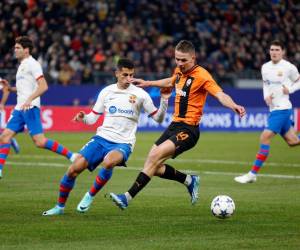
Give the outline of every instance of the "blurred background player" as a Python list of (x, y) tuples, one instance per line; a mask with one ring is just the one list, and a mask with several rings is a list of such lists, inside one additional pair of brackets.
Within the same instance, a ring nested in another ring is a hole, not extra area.
[(268, 119), (268, 124), (260, 136), (260, 147), (251, 170), (246, 174), (233, 178), (240, 183), (251, 183), (256, 181), (258, 173), (269, 155), (271, 139), (277, 134), (280, 134), (289, 146), (297, 146), (300, 144), (300, 140), (294, 128), (294, 123), (291, 119), (292, 113), (292, 105), (289, 99), (289, 94), (294, 92), (300, 88), (300, 77), (297, 67), (283, 58), (285, 53), (283, 42), (275, 40), (270, 45), (270, 49), (269, 51), (271, 60), (263, 65), (261, 69), (263, 84), (263, 93), (265, 102), (269, 107), (270, 113)]
[[(9, 91), (7, 86), (3, 86), (2, 83), (2, 79), (0, 76), (0, 90), (2, 90), (2, 98), (0, 102), (0, 122), (3, 115), (6, 102), (8, 98), (10, 92)], [(14, 138), (12, 138), (11, 141), (11, 145), (16, 154), (20, 152), (20, 147), (16, 139)], [(1, 121), (0, 128), (2, 131), (2, 123)], [(1, 177), (1, 173), (0, 175)]]
[(77, 206), (78, 212), (85, 212), (90, 208), (95, 196), (111, 178), (114, 167), (118, 165), (124, 165), (131, 153), (135, 144), (137, 126), (141, 110), (143, 109), (156, 121), (160, 123), (163, 121), (168, 105), (168, 99), (171, 95), (170, 91), (161, 95), (161, 100), (159, 110), (155, 107), (150, 96), (146, 91), (131, 84), (134, 72), (134, 66), (132, 61), (127, 59), (120, 59), (117, 65), (117, 69), (115, 73), (117, 79), (117, 83), (104, 88), (100, 93), (94, 106), (91, 112), (87, 115), (82, 111), (75, 116), (74, 120), (88, 124), (93, 124), (97, 121), (101, 114), (105, 113), (104, 122), (97, 130), (97, 134), (83, 147), (75, 161), (70, 166), (66, 173), (63, 177), (60, 184), (58, 201), (55, 207), (42, 213), (46, 216), (63, 214), (66, 202), (69, 195), (74, 186), (76, 177), (86, 169), (93, 171), (101, 163), (102, 167), (99, 171), (94, 183)]
[(149, 153), (143, 168), (131, 188), (124, 194), (118, 194), (110, 193), (111, 198), (122, 210), (128, 206), (128, 202), (136, 196), (148, 183), (154, 175), (158, 176), (165, 179), (174, 180), (185, 185), (191, 197), (191, 203), (194, 204), (198, 201), (198, 193), (200, 178), (196, 175), (191, 175), (180, 172), (168, 164), (163, 163), (168, 159), (177, 157), (180, 154), (194, 147), (198, 141), (200, 133), (199, 128), (199, 123), (203, 112), (203, 108), (208, 93), (215, 97), (222, 105), (233, 110), (242, 117), (245, 113), (244, 107), (236, 104), (229, 95), (225, 94), (212, 77), (205, 69), (196, 64), (196, 53), (194, 45), (190, 41), (182, 40), (175, 46), (175, 62), (177, 66), (172, 77), (154, 81), (145, 81), (141, 79), (134, 79), (141, 87), (152, 86), (173, 88), (175, 86), (176, 93), (173, 118), (173, 121), (161, 136), (155, 143)]
[(17, 103), (10, 117), (6, 127), (0, 136), (0, 177), (2, 177), (2, 170), (10, 150), (11, 140), (16, 134), (23, 131), (26, 124), (30, 135), (30, 136), (37, 147), (44, 148), (65, 156), (72, 161), (77, 156), (57, 142), (47, 138), (44, 136), (43, 131), (40, 114), (40, 96), (46, 92), (48, 88), (48, 86), (43, 74), (41, 66), (31, 55), (33, 47), (33, 43), (29, 37), (26, 36), (16, 37), (14, 49), (15, 55), (20, 63), (16, 76), (16, 87), (11, 87), (6, 79), (2, 79), (2, 84), (6, 86), (9, 91), (17, 92)]

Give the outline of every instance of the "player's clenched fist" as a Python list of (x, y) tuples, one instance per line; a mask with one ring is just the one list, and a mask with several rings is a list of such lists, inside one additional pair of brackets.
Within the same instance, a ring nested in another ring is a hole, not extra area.
[(83, 111), (79, 111), (81, 112), (78, 112), (72, 120), (72, 121), (77, 122), (81, 122), (83, 119), (85, 115), (85, 112)]

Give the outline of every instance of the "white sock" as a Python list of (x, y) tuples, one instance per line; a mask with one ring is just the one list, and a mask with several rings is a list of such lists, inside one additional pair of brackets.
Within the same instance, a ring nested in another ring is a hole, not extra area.
[(132, 199), (131, 195), (127, 192), (126, 191), (125, 195), (128, 203), (131, 199), (132, 201)]
[(185, 180), (184, 183), (187, 187), (188, 186), (191, 184), (192, 180), (192, 179), (191, 175), (187, 175)]

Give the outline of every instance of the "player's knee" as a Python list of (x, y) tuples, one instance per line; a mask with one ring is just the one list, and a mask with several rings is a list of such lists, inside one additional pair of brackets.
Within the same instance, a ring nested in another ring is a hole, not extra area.
[(148, 156), (146, 162), (144, 166), (144, 170), (149, 171), (154, 174), (155, 174), (156, 170), (159, 168), (160, 162), (162, 155), (160, 152), (161, 151), (153, 150), (148, 154)]
[(10, 138), (2, 134), (0, 136), (0, 143), (2, 144), (6, 144), (10, 142)]
[(261, 135), (260, 139), (260, 143), (263, 144), (270, 144), (271, 140), (268, 136), (262, 135)]
[(34, 142), (36, 146), (36, 147), (41, 148), (45, 147), (44, 146), (44, 142), (43, 144), (41, 141), (34, 141)]
[(114, 161), (108, 160), (104, 160), (101, 165), (106, 169), (110, 169), (114, 167), (115, 166), (117, 165), (115, 164), (119, 164)]
[(39, 148), (44, 148), (46, 141), (45, 139), (38, 139), (34, 138), (33, 141), (35, 145)]
[(107, 155), (104, 158), (101, 164), (104, 168), (109, 169), (110, 169), (123, 162), (124, 157), (122, 153), (121, 152), (113, 151), (115, 152), (111, 152)]
[(71, 178), (76, 178), (80, 173), (81, 172), (77, 171), (77, 169), (72, 165), (71, 165), (68, 170), (67, 173), (67, 175)]
[(160, 159), (162, 155), (161, 156), (161, 151), (156, 149), (152, 149), (154, 150), (151, 150), (149, 154), (148, 153), (147, 161), (156, 162)]

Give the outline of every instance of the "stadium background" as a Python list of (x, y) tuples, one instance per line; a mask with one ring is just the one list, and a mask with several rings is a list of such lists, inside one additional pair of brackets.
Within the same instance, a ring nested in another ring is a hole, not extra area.
[[(120, 211), (103, 195), (110, 192), (124, 192), (136, 177), (143, 165), (150, 148), (161, 132), (137, 133), (137, 145), (125, 168), (115, 168), (113, 177), (99, 194), (87, 214), (78, 214), (75, 210), (77, 205), (97, 175), (97, 170), (90, 174), (87, 170), (80, 176), (70, 197), (64, 216), (41, 217), (42, 212), (54, 205), (57, 198), (59, 182), (69, 165), (68, 161), (62, 157), (46, 150), (36, 148), (27, 133), (18, 134), (17, 139), (21, 147), (20, 154), (10, 153), (0, 184), (0, 250), (102, 249), (109, 250), (129, 249), (160, 250), (186, 249), (190, 250), (275, 249), (300, 250), (299, 147), (289, 148), (279, 136), (274, 138), (270, 155), (255, 185), (241, 185), (234, 182), (233, 178), (249, 170), (258, 148), (259, 132), (235, 132), (201, 133), (201, 139), (195, 147), (168, 163), (187, 173), (195, 173), (201, 175), (200, 200), (196, 206), (191, 206), (186, 189), (177, 183), (155, 178), (135, 200), (126, 211)], [(288, 47), (288, 58), (299, 67), (299, 28), (300, 20), (299, 1), (277, 0), (247, 1), (151, 0), (61, 1), (1, 0), (0, 7), (0, 76), (14, 81), (17, 65), (13, 55), (14, 36), (29, 34), (38, 46), (34, 53), (42, 64), (50, 87), (41, 100), (45, 106), (42, 115), (45, 130), (57, 125), (61, 128), (67, 124), (68, 133), (46, 131), (47, 136), (60, 142), (73, 151), (78, 151), (96, 132), (72, 133), (73, 129), (82, 131), (87, 128), (69, 121), (77, 109), (84, 108), (88, 110), (99, 90), (113, 81), (113, 67), (119, 55), (134, 58), (139, 76), (154, 79), (170, 74), (173, 67), (173, 45), (181, 38), (191, 39), (197, 46), (199, 64), (208, 68), (223, 88), (250, 111), (256, 112), (243, 123), (235, 118), (231, 111), (213, 111), (220, 108), (215, 100), (209, 98), (207, 107), (209, 116), (205, 118), (206, 129), (219, 129), (217, 125), (226, 127), (234, 121), (240, 129), (254, 123), (254, 129), (261, 130), (267, 110), (263, 102), (259, 69), (262, 63), (268, 59), (268, 42), (274, 38), (282, 38)], [(235, 200), (236, 212), (229, 220), (218, 220), (211, 215), (210, 202), (218, 194), (227, 194)], [(291, 96), (296, 107), (300, 107), (298, 92)], [(157, 89), (148, 89), (149, 93), (157, 100)], [(10, 111), (6, 110), (5, 116), (1, 116), (3, 126)], [(15, 104), (13, 93), (8, 103)]]
[[(228, 130), (232, 131), (249, 130), (260, 130), (265, 126), (267, 109), (262, 98), (260, 71), (261, 65), (268, 60), (268, 45), (272, 39), (281, 39), (287, 45), (287, 58), (299, 68), (300, 64), (300, 37), (295, 34), (300, 34), (300, 4), (295, 1), (281, 1), (277, 0), (256, 2), (250, 1), (204, 1), (200, 0), (196, 1), (185, 0), (175, 1), (118, 0), (110, 1), (100, 0), (96, 1), (62, 0), (49, 1), (43, 0), (14, 1), (6, 0), (0, 2), (0, 53), (0, 76), (14, 82), (17, 64), (13, 54), (14, 37), (21, 35), (29, 35), (34, 41), (36, 47), (32, 54), (41, 62), (50, 90), (42, 97), (42, 102), (48, 112), (45, 116), (52, 120), (52, 128), (47, 120), (43, 120), (45, 130), (57, 131), (64, 130), (76, 131), (79, 127), (66, 122), (58, 124), (56, 120), (68, 113), (76, 111), (82, 107), (92, 105), (100, 89), (109, 84), (114, 83), (114, 67), (119, 57), (130, 57), (136, 64), (136, 76), (148, 79), (156, 79), (169, 76), (174, 68), (173, 51), (174, 45), (181, 39), (191, 40), (196, 46), (198, 63), (210, 71), (219, 84), (239, 103), (247, 107), (248, 115), (240, 124), (236, 124), (234, 115), (220, 108), (220, 104), (212, 98), (208, 98), (202, 130)], [(139, 128), (146, 130), (160, 130), (167, 125), (167, 119), (162, 127), (150, 121), (146, 116), (142, 116)], [(300, 107), (300, 93), (297, 92), (290, 97), (295, 107), (294, 115), (298, 130), (298, 107)], [(159, 95), (158, 89), (147, 89), (157, 104)], [(11, 109), (7, 109), (1, 122), (4, 127)], [(53, 109), (46, 105), (65, 106), (72, 106), (72, 108)], [(7, 104), (14, 105), (16, 97), (11, 94)], [(85, 129), (92, 131), (95, 127)]]

